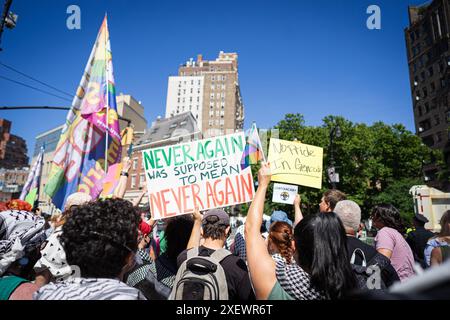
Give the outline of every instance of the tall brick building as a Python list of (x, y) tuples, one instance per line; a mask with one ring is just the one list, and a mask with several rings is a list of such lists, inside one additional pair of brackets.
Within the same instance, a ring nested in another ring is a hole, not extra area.
[(243, 129), (244, 117), (244, 108), (241, 95), (238, 76), (238, 55), (235, 53), (225, 53), (221, 51), (217, 59), (209, 61), (203, 59), (202, 55), (198, 55), (197, 60), (191, 59), (178, 68), (178, 76), (169, 76), (166, 109), (166, 118), (185, 112), (191, 112), (196, 120), (198, 128), (202, 131), (205, 137), (209, 137), (217, 135), (221, 135), (238, 131)]
[(4, 168), (9, 169), (27, 167), (29, 159), (27, 155), (27, 148), (26, 143), (24, 139), (18, 136), (11, 134), (11, 122), (5, 119), (0, 119), (0, 168)]
[[(450, 36), (450, 5), (448, 0), (435, 0), (422, 5), (409, 7), (409, 25), (405, 30), (405, 34), (410, 80), (410, 85), (412, 97), (416, 132), (425, 144), (432, 148), (442, 150), (447, 163), (450, 164), (450, 54), (449, 46)], [(424, 168), (425, 177), (432, 181), (436, 179), (437, 167), (431, 163)]]

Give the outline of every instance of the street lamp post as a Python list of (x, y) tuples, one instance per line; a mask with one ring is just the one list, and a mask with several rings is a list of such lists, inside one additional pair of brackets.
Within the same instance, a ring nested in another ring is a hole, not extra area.
[(335, 138), (339, 138), (341, 135), (340, 127), (336, 124), (332, 129), (330, 133), (329, 140), (330, 138), (329, 151), (329, 155), (330, 153), (329, 160), (329, 165), (327, 171), (330, 184), (331, 182), (332, 189), (336, 189), (336, 183), (339, 183), (339, 174), (336, 172), (334, 154), (334, 140)]

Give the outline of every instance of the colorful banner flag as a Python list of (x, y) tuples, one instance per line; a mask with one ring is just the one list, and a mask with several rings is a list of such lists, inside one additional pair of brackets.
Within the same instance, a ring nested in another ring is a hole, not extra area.
[(23, 188), (20, 196), (20, 200), (24, 200), (33, 206), (36, 199), (40, 183), (41, 171), (42, 165), (43, 163), (44, 149), (42, 146), (40, 152), (34, 164), (31, 169), (26, 182)]
[(252, 127), (247, 133), (246, 145), (242, 156), (241, 163), (241, 169), (243, 170), (252, 164), (256, 164), (260, 161), (265, 159), (262, 148), (262, 145), (258, 133), (257, 128), (255, 123), (253, 123)]
[(74, 192), (85, 192), (95, 199), (102, 193), (105, 169), (120, 161), (121, 153), (121, 138), (117, 111), (111, 51), (107, 21), (105, 17), (92, 50), (81, 81), (74, 99), (54, 155), (50, 177), (45, 188), (45, 193), (51, 197), (53, 202), (58, 208), (63, 209), (66, 198)]

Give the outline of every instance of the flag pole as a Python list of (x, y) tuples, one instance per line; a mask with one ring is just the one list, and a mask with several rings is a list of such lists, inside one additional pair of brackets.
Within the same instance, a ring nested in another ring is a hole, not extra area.
[(108, 152), (109, 134), (109, 130), (108, 126), (109, 122), (109, 88), (108, 69), (108, 65), (107, 44), (107, 32), (109, 33), (107, 21), (107, 13), (105, 13), (105, 31), (104, 29), (105, 35), (105, 61), (106, 83), (106, 134), (105, 155), (105, 163), (104, 168), (105, 174), (107, 173), (108, 165)]
[(39, 171), (39, 176), (37, 186), (37, 198), (35, 201), (34, 205), (38, 204), (37, 205), (36, 207), (40, 206), (39, 205), (40, 197), (40, 189), (42, 173), (44, 163), (45, 145), (45, 141), (41, 148), (41, 157), (42, 157), (40, 166)]

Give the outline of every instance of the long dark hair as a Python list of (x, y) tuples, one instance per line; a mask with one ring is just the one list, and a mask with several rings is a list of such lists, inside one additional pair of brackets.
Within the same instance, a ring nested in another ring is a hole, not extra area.
[(379, 204), (373, 208), (371, 213), (372, 219), (378, 219), (384, 226), (392, 228), (396, 230), (400, 233), (403, 234), (405, 230), (405, 227), (401, 218), (400, 213), (397, 208), (390, 204)]
[(294, 235), (298, 260), (298, 264), (311, 276), (311, 282), (314, 287), (324, 292), (329, 299), (339, 299), (343, 297), (358, 286), (348, 258), (346, 239), (346, 233), (341, 221), (335, 213), (330, 213), (321, 213), (306, 216), (295, 228)]

